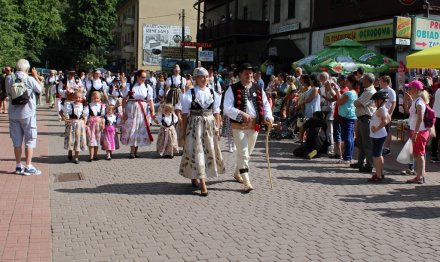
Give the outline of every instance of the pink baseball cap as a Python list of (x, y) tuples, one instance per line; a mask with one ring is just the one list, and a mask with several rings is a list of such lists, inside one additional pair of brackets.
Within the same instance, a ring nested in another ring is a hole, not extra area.
[(414, 80), (409, 83), (404, 85), (407, 87), (413, 88), (417, 90), (422, 90), (424, 86), (422, 82), (418, 80)]

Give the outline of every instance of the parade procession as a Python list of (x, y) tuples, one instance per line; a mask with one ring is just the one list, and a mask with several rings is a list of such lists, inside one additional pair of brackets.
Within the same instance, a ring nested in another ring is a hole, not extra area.
[(399, 0), (384, 4), (380, 1), (202, 0), (169, 1), (113, 0), (98, 4), (83, 0), (49, 1), (2, 1), (0, 25), (0, 68), (0, 261), (439, 261), (440, 247), (440, 0)]

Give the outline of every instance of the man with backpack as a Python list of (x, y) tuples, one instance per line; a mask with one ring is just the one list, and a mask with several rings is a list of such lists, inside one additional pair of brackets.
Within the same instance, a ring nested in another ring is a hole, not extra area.
[[(28, 61), (24, 59), (20, 59), (17, 63), (16, 68), (16, 73), (9, 76), (6, 81), (6, 90), (10, 100), (9, 113), (8, 111), (9, 119), (10, 136), (13, 143), (16, 162), (16, 174), (33, 175), (40, 175), (41, 171), (32, 166), (32, 160), (33, 150), (36, 146), (37, 138), (36, 107), (36, 94), (40, 94), (42, 90), (42, 84), (39, 79), (38, 74), (35, 68), (32, 68), (32, 77), (28, 75), (30, 65)], [(23, 139), (25, 144), (25, 149), (26, 165), (24, 168), (21, 162), (22, 149)]]

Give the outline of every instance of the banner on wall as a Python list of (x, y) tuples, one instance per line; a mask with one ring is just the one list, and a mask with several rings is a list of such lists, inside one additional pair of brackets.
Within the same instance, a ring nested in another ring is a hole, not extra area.
[[(180, 47), (180, 42), (182, 31), (182, 26), (167, 25), (147, 24), (143, 24), (143, 65), (161, 65), (162, 54), (154, 54), (152, 50), (161, 50), (162, 52), (162, 47)], [(186, 25), (185, 30), (185, 35), (190, 35), (190, 27)], [(175, 36), (181, 36), (179, 38)]]
[(393, 39), (393, 24), (386, 24), (382, 25), (366, 27), (357, 29), (347, 30), (335, 32), (326, 33), (324, 36), (324, 45), (329, 45), (335, 42), (347, 38), (359, 42), (379, 40), (389, 39)]

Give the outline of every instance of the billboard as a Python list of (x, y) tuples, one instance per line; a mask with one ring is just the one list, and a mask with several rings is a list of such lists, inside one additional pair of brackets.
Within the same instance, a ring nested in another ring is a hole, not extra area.
[[(158, 50), (162, 51), (162, 47), (180, 47), (180, 42), (174, 41), (177, 39), (181, 39), (182, 30), (182, 26), (167, 25), (147, 24), (143, 24), (143, 65), (161, 65), (162, 55), (160, 54), (154, 54), (153, 50)], [(190, 35), (190, 27), (186, 25), (185, 30), (185, 35)], [(181, 37), (174, 37), (179, 36)]]
[(440, 20), (428, 19), (427, 18), (415, 17), (414, 20), (414, 24), (412, 44), (412, 48), (415, 50), (421, 50), (435, 46), (440, 44)]
[(380, 40), (389, 39), (393, 39), (393, 24), (385, 24), (383, 25), (373, 26), (347, 30), (335, 32), (326, 33), (324, 36), (324, 45), (329, 45), (344, 38), (348, 38), (358, 42)]

